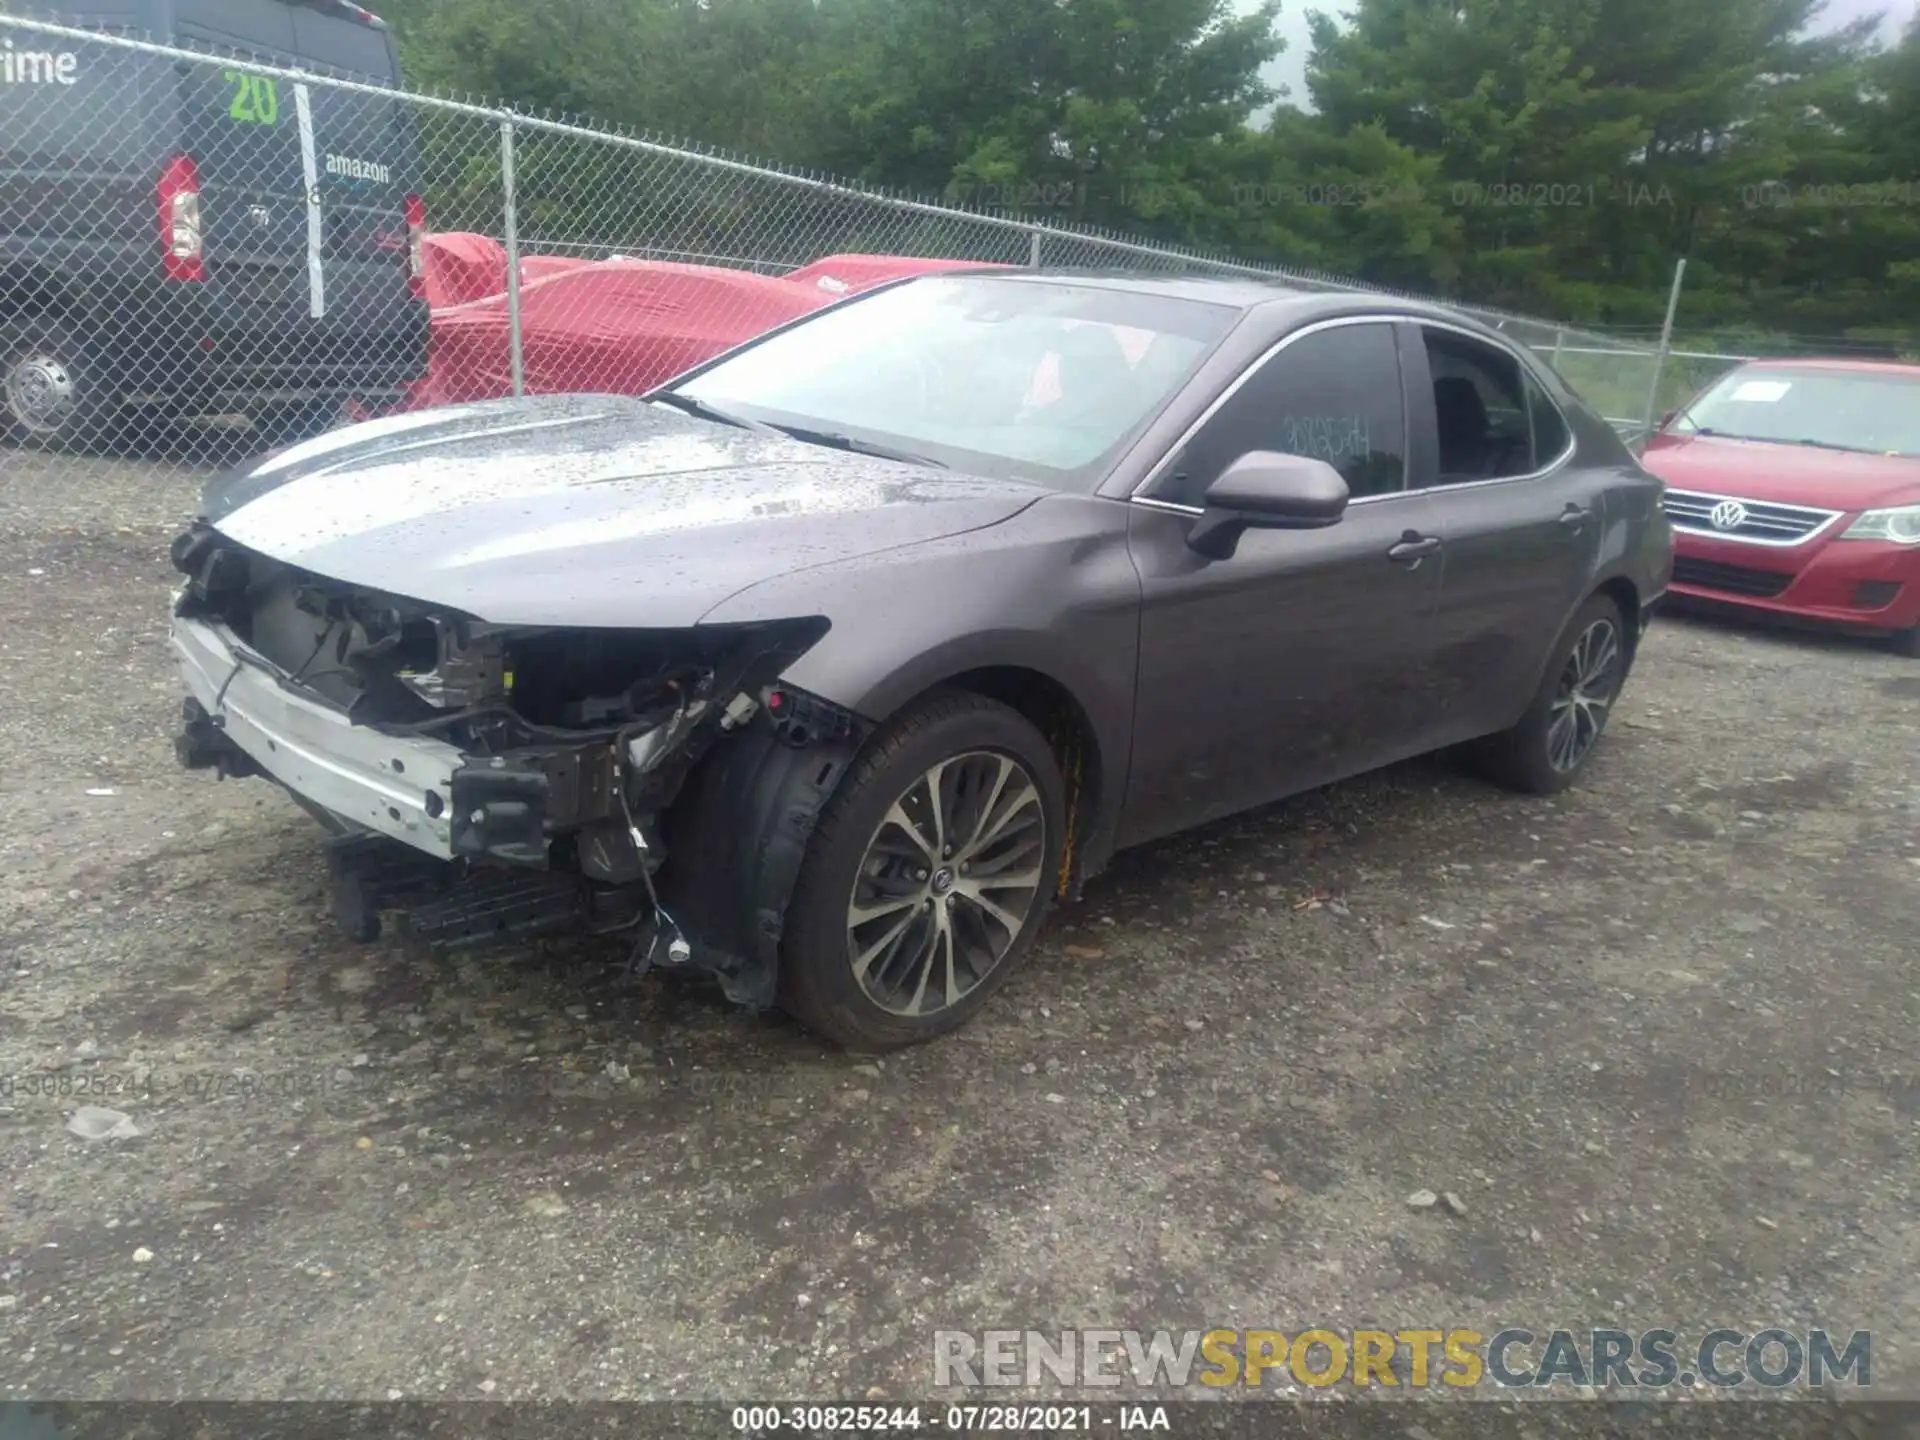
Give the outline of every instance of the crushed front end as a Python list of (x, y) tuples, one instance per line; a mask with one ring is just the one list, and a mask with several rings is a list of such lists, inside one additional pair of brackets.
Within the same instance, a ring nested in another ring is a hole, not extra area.
[[(386, 917), (436, 945), (465, 945), (545, 934), (635, 932), (641, 955), (713, 972), (737, 1000), (769, 1004), (779, 920), (800, 856), (758, 832), (767, 812), (802, 817), (801, 841), (863, 730), (856, 717), (778, 685), (779, 676), (826, 633), (824, 619), (669, 630), (511, 627), (312, 574), (244, 548), (201, 521), (175, 540), (172, 559), (186, 579), (175, 601), (171, 641), (188, 693), (176, 752), (186, 767), (275, 780), (329, 830), (335, 914), (355, 939), (375, 939)], [(676, 822), (692, 852), (667, 874)], [(684, 803), (732, 811), (676, 820), (675, 806)]]

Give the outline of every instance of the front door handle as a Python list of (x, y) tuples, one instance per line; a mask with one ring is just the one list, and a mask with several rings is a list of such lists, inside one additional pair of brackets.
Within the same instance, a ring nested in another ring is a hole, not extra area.
[(1585, 528), (1586, 523), (1591, 517), (1592, 511), (1570, 504), (1559, 518), (1560, 525), (1572, 532), (1577, 533)]
[(1403, 536), (1402, 540), (1388, 551), (1388, 558), (1396, 563), (1416, 568), (1421, 561), (1438, 552), (1442, 547), (1442, 541), (1439, 537), (1425, 536), (1409, 531)]

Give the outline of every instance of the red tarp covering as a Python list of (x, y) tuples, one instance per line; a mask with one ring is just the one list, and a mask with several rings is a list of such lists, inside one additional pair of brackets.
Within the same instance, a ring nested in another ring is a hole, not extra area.
[[(637, 394), (774, 326), (830, 303), (840, 296), (902, 276), (973, 267), (977, 262), (841, 253), (776, 278), (738, 269), (626, 259), (593, 262), (567, 256), (523, 255), (521, 262), (524, 375), (528, 393), (603, 392)], [(405, 409), (497, 398), (511, 394), (505, 248), (489, 236), (459, 232), (429, 235), (424, 242), (427, 297), (432, 310), (428, 376), (411, 387)]]
[(427, 302), (435, 310), (476, 300), (502, 293), (506, 286), (506, 253), (501, 243), (485, 235), (458, 232), (426, 235), (422, 244)]
[[(732, 269), (637, 261), (612, 261), (580, 266), (523, 286), (521, 296), (524, 377), (527, 393), (644, 393), (686, 369), (768, 329), (830, 303), (834, 296), (777, 278)], [(433, 313), (429, 376), (415, 388), (408, 408), (499, 398), (512, 393), (507, 299), (500, 295)]]
[[(522, 257), (520, 264), (521, 281), (523, 285), (582, 268), (594, 262), (576, 257), (564, 256), (533, 255)], [(500, 287), (494, 293), (504, 290), (505, 281), (503, 263)]]

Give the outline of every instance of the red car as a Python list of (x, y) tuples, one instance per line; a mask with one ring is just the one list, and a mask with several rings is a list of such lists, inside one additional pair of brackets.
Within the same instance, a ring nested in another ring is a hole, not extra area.
[(1643, 464), (1669, 486), (1665, 504), (1676, 535), (1672, 597), (1817, 622), (1852, 632), (1890, 637), (1904, 654), (1920, 656), (1920, 365), (1834, 360), (1754, 361), (1734, 369), (1665, 423), (1648, 445)]

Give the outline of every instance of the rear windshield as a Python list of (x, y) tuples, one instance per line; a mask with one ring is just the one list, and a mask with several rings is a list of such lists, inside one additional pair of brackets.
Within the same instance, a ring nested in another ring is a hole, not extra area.
[(386, 32), (348, 17), (303, 4), (291, 4), (278, 0), (175, 0), (175, 29), (181, 41), (256, 54), (263, 58), (290, 60), (305, 68), (392, 83), (397, 80)]

